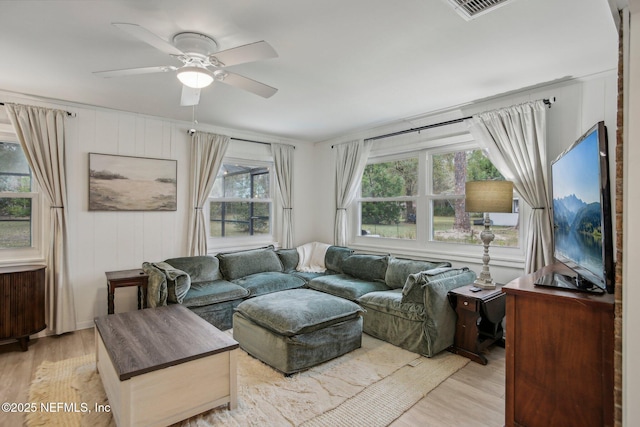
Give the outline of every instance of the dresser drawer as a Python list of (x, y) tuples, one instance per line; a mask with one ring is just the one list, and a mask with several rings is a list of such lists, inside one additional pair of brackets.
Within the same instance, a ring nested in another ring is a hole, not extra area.
[(469, 297), (458, 295), (457, 298), (457, 306), (461, 309), (467, 310), (475, 312), (478, 312), (480, 307), (477, 305), (482, 302), (476, 298)]

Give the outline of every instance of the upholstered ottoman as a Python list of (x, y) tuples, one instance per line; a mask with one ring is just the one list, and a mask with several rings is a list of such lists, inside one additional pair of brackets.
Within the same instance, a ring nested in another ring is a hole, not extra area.
[(356, 303), (324, 293), (307, 289), (296, 289), (277, 292), (245, 300), (237, 307), (233, 317), (233, 337), (246, 352), (286, 374), (291, 374), (311, 367), (349, 352), (361, 346), (362, 330), (361, 308)]

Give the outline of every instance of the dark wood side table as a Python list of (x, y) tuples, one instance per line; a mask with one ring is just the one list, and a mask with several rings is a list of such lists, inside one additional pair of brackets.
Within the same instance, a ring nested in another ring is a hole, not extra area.
[(457, 318), (454, 345), (450, 347), (449, 351), (462, 355), (478, 363), (486, 365), (487, 359), (482, 352), (490, 345), (497, 342), (502, 343), (503, 335), (502, 321), (505, 315), (505, 296), (502, 292), (500, 286), (493, 290), (483, 290), (476, 292), (470, 292), (471, 285), (461, 287), (451, 290), (448, 294), (449, 302), (457, 314)]
[(28, 343), (31, 335), (41, 331), (46, 328), (45, 317), (45, 265), (25, 265), (18, 266), (0, 267), (0, 340), (7, 338), (17, 339), (23, 351), (28, 351)]
[(148, 275), (141, 269), (133, 269), (127, 270), (106, 272), (108, 292), (108, 314), (114, 314), (114, 294), (116, 288), (134, 286), (138, 286), (138, 309), (146, 308), (147, 295)]

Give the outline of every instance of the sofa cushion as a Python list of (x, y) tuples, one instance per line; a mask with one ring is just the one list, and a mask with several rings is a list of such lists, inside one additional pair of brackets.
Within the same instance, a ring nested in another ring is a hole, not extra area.
[(342, 267), (344, 260), (350, 256), (354, 251), (350, 248), (338, 246), (330, 246), (327, 250), (325, 256), (325, 267), (329, 270), (333, 272), (339, 273), (343, 273)]
[(208, 282), (223, 279), (223, 278), (219, 270), (219, 262), (217, 258), (210, 256), (188, 256), (186, 257), (181, 257), (168, 259), (164, 261), (177, 269), (184, 271), (190, 276), (191, 283)]
[(276, 255), (277, 254), (283, 267), (283, 271), (288, 272), (295, 271), (298, 264), (299, 257), (298, 252), (295, 248), (291, 249), (280, 249), (276, 251)]
[(220, 253), (216, 255), (220, 262), (220, 271), (226, 280), (232, 280), (258, 273), (267, 272), (283, 272), (283, 267), (278, 256), (275, 252), (273, 246), (268, 247), (228, 253)]
[(305, 283), (309, 283), (312, 280), (318, 277), (321, 277), (330, 274), (336, 274), (338, 273), (331, 272), (328, 270), (323, 273), (313, 272), (305, 272), (295, 271), (291, 272), (291, 274), (297, 277), (299, 277), (305, 281)]
[(236, 311), (255, 323), (281, 335), (290, 336), (313, 332), (347, 320), (357, 318), (362, 311), (361, 307), (354, 303), (340, 298), (306, 289), (297, 289), (273, 293), (244, 301), (237, 306)]
[(152, 263), (157, 268), (165, 275), (167, 287), (167, 302), (176, 303), (181, 304), (191, 286), (191, 282), (189, 274), (165, 262)]
[(385, 283), (390, 287), (394, 289), (403, 288), (407, 278), (410, 274), (414, 274), (419, 272), (441, 267), (449, 267), (452, 265), (447, 262), (435, 262), (416, 260), (389, 257), (388, 265), (385, 276)]
[(411, 303), (402, 303), (402, 289), (394, 289), (386, 291), (371, 292), (360, 297), (358, 301), (365, 310), (374, 310), (413, 321), (421, 321), (425, 320), (425, 308), (423, 304)]
[(183, 301), (183, 305), (190, 308), (203, 306), (241, 299), (249, 296), (249, 291), (239, 285), (223, 280), (218, 280), (209, 282), (203, 282), (192, 284)]
[(233, 283), (242, 287), (248, 291), (250, 297), (252, 297), (274, 292), (303, 287), (306, 282), (302, 279), (293, 275), (281, 272), (264, 272), (260, 273), (254, 274), (232, 280)]
[(384, 282), (388, 263), (388, 256), (360, 254), (353, 254), (346, 258), (343, 263), (342, 268), (343, 272), (359, 279), (371, 281), (379, 281)]
[(377, 291), (389, 290), (390, 288), (382, 282), (358, 279), (346, 274), (334, 274), (319, 277), (312, 279), (307, 285), (309, 288), (324, 292), (353, 301), (356, 301), (358, 298), (367, 293)]

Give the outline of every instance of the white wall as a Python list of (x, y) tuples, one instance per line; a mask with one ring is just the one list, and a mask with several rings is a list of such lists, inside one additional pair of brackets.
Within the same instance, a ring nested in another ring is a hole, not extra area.
[(294, 245), (297, 246), (312, 241), (317, 240), (316, 210), (317, 210), (315, 194), (316, 194), (316, 188), (323, 186), (322, 182), (318, 181), (317, 164), (313, 145), (307, 144), (297, 144), (295, 152), (294, 174), (296, 178), (293, 183), (293, 209), (294, 231)]
[[(556, 97), (556, 102), (547, 113), (547, 139), (548, 161), (555, 159), (559, 154), (598, 121), (603, 120), (608, 127), (612, 173), (615, 157), (616, 106), (617, 98), (617, 71), (613, 71), (579, 80), (570, 80), (521, 91), (430, 115), (408, 118), (403, 121), (315, 144), (314, 160), (316, 183), (312, 195), (307, 195), (308, 202), (316, 205), (315, 230), (314, 239), (332, 243), (335, 211), (334, 192), (335, 179), (334, 174), (335, 167), (331, 145), (360, 138), (366, 138), (471, 115), (532, 100)], [(522, 274), (524, 266), (523, 255), (516, 259), (511, 256), (500, 256), (494, 249), (492, 253), (491, 268), (492, 276), (499, 282), (505, 283)], [(384, 251), (398, 255), (422, 257), (433, 259), (441, 258), (443, 253), (431, 253), (419, 250), (399, 250), (395, 248), (368, 247), (359, 245), (357, 249), (375, 252)], [(476, 258), (458, 257), (454, 260), (454, 265), (467, 265), (479, 273), (481, 269), (481, 252)], [(435, 132), (446, 133), (445, 128), (437, 128), (407, 137), (414, 139), (433, 139)], [(458, 135), (459, 129), (448, 133)]]
[(637, 329), (640, 324), (640, 311), (637, 306), (640, 301), (640, 262), (640, 224), (637, 219), (640, 211), (640, 148), (640, 123), (637, 119), (640, 115), (640, 1), (631, 1), (630, 32), (627, 32), (629, 44), (629, 53), (626, 67), (627, 85), (625, 89), (627, 93), (625, 119), (624, 157), (623, 212), (623, 252), (624, 256), (623, 269), (623, 328), (622, 332), (623, 350), (622, 360), (623, 390), (623, 426), (640, 426), (640, 407), (637, 403), (640, 395), (640, 367), (638, 363), (640, 356), (640, 336)]

